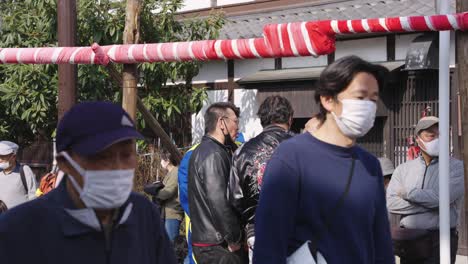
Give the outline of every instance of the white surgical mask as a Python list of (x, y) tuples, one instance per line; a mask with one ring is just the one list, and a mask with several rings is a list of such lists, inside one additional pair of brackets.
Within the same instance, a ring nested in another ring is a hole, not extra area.
[(420, 137), (420, 140), (423, 144), (424, 148), (423, 149), (426, 153), (432, 157), (438, 157), (439, 155), (439, 138), (437, 138), (431, 141), (427, 142), (423, 141)]
[(6, 169), (10, 167), (10, 162), (1, 162), (0, 165), (0, 169), (2, 170)]
[(169, 165), (169, 161), (161, 160), (160, 165), (161, 163), (161, 167), (164, 169), (167, 169), (168, 165)]
[(341, 102), (343, 106), (341, 116), (337, 116), (333, 111), (332, 114), (339, 128), (343, 134), (351, 138), (358, 138), (364, 136), (373, 127), (377, 108), (376, 103), (368, 100), (344, 99)]
[(83, 202), (88, 208), (99, 209), (113, 209), (122, 206), (129, 197), (133, 187), (134, 169), (124, 170), (85, 170), (74, 161), (65, 151), (59, 154), (65, 158), (83, 178), (84, 183), (82, 189), (78, 184), (74, 178), (70, 176), (68, 178), (80, 195), (80, 197)]

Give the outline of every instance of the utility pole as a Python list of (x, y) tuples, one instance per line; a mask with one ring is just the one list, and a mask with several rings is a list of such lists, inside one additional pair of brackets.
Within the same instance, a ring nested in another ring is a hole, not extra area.
[[(122, 107), (126, 110), (133, 120), (136, 120), (136, 108), (138, 92), (137, 87), (138, 79), (137, 64), (125, 64), (123, 68), (122, 78), (123, 80), (123, 92)], [(124, 28), (123, 43), (126, 44), (134, 44), (138, 43), (139, 39), (139, 17), (141, 10), (141, 0), (127, 0), (126, 9), (125, 30)]]
[[(77, 69), (75, 65), (67, 64), (60, 64), (58, 67), (58, 117), (59, 121), (66, 112), (76, 103), (76, 91)], [(65, 47), (76, 46), (76, 0), (58, 0), (58, 46)]]
[[(460, 118), (461, 122), (461, 132), (462, 155), (464, 163), (465, 192), (468, 190), (468, 152), (465, 148), (468, 144), (468, 77), (466, 73), (468, 72), (468, 32), (456, 31), (456, 61), (457, 67), (456, 67), (458, 79), (458, 91), (459, 89), (461, 116)], [(468, 0), (456, 0), (456, 12), (464, 12), (468, 11)], [(468, 195), (465, 195), (465, 206), (464, 211), (465, 215), (465, 219), (468, 219)], [(461, 228), (468, 228), (468, 221), (465, 220), (465, 227)]]

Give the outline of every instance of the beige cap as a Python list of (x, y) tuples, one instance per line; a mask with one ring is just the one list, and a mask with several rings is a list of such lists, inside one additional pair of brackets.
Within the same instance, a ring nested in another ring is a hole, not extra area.
[(415, 130), (415, 134), (418, 135), (421, 131), (429, 128), (434, 125), (439, 123), (439, 119), (437, 117), (433, 116), (428, 116), (420, 119), (416, 126)]

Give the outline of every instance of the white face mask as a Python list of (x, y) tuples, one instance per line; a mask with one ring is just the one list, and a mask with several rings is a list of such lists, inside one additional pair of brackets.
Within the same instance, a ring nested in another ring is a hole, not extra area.
[(80, 195), (80, 197), (83, 202), (88, 208), (99, 209), (113, 209), (122, 206), (129, 197), (133, 187), (134, 169), (124, 170), (85, 170), (74, 161), (66, 152), (63, 152), (58, 155), (63, 156), (83, 178), (84, 184), (82, 189), (71, 175), (68, 178)]
[(419, 138), (420, 140), (423, 144), (423, 149), (429, 156), (434, 157), (438, 157), (439, 155), (439, 138), (437, 138), (431, 141), (427, 142), (426, 142), (420, 138)]
[(0, 165), (0, 170), (4, 170), (10, 167), (10, 162), (1, 162)]
[(361, 137), (365, 135), (373, 127), (377, 108), (376, 103), (368, 100), (343, 99), (345, 100), (341, 100), (343, 106), (342, 109), (342, 114), (338, 117), (333, 111), (332, 114), (338, 126), (342, 133), (348, 137), (353, 139)]

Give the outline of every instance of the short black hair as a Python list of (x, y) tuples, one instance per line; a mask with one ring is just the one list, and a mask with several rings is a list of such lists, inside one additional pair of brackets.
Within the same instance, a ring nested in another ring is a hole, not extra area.
[(226, 114), (227, 109), (231, 109), (235, 114), (238, 118), (240, 114), (240, 109), (230, 102), (218, 102), (210, 105), (206, 111), (204, 116), (205, 122), (205, 134), (210, 133), (215, 131), (217, 122), (219, 118), (225, 116)]
[(315, 101), (319, 104), (320, 108), (319, 112), (317, 116), (322, 124), (326, 119), (327, 110), (322, 105), (320, 99), (321, 96), (330, 96), (336, 99), (337, 95), (346, 89), (358, 73), (368, 73), (375, 77), (378, 83), (379, 89), (380, 90), (384, 88), (386, 78), (389, 72), (388, 69), (380, 65), (373, 64), (360, 58), (360, 57), (352, 55), (341, 58), (326, 67), (321, 74), (320, 77), (315, 86)]
[(179, 165), (179, 163), (177, 159), (166, 149), (162, 149), (160, 156), (161, 160), (169, 161), (172, 165), (177, 166)]
[(280, 96), (274, 95), (268, 97), (263, 101), (258, 110), (257, 114), (260, 119), (262, 127), (265, 127), (274, 123), (279, 124), (287, 124), (292, 116), (293, 118), (294, 111), (292, 105), (287, 98)]

